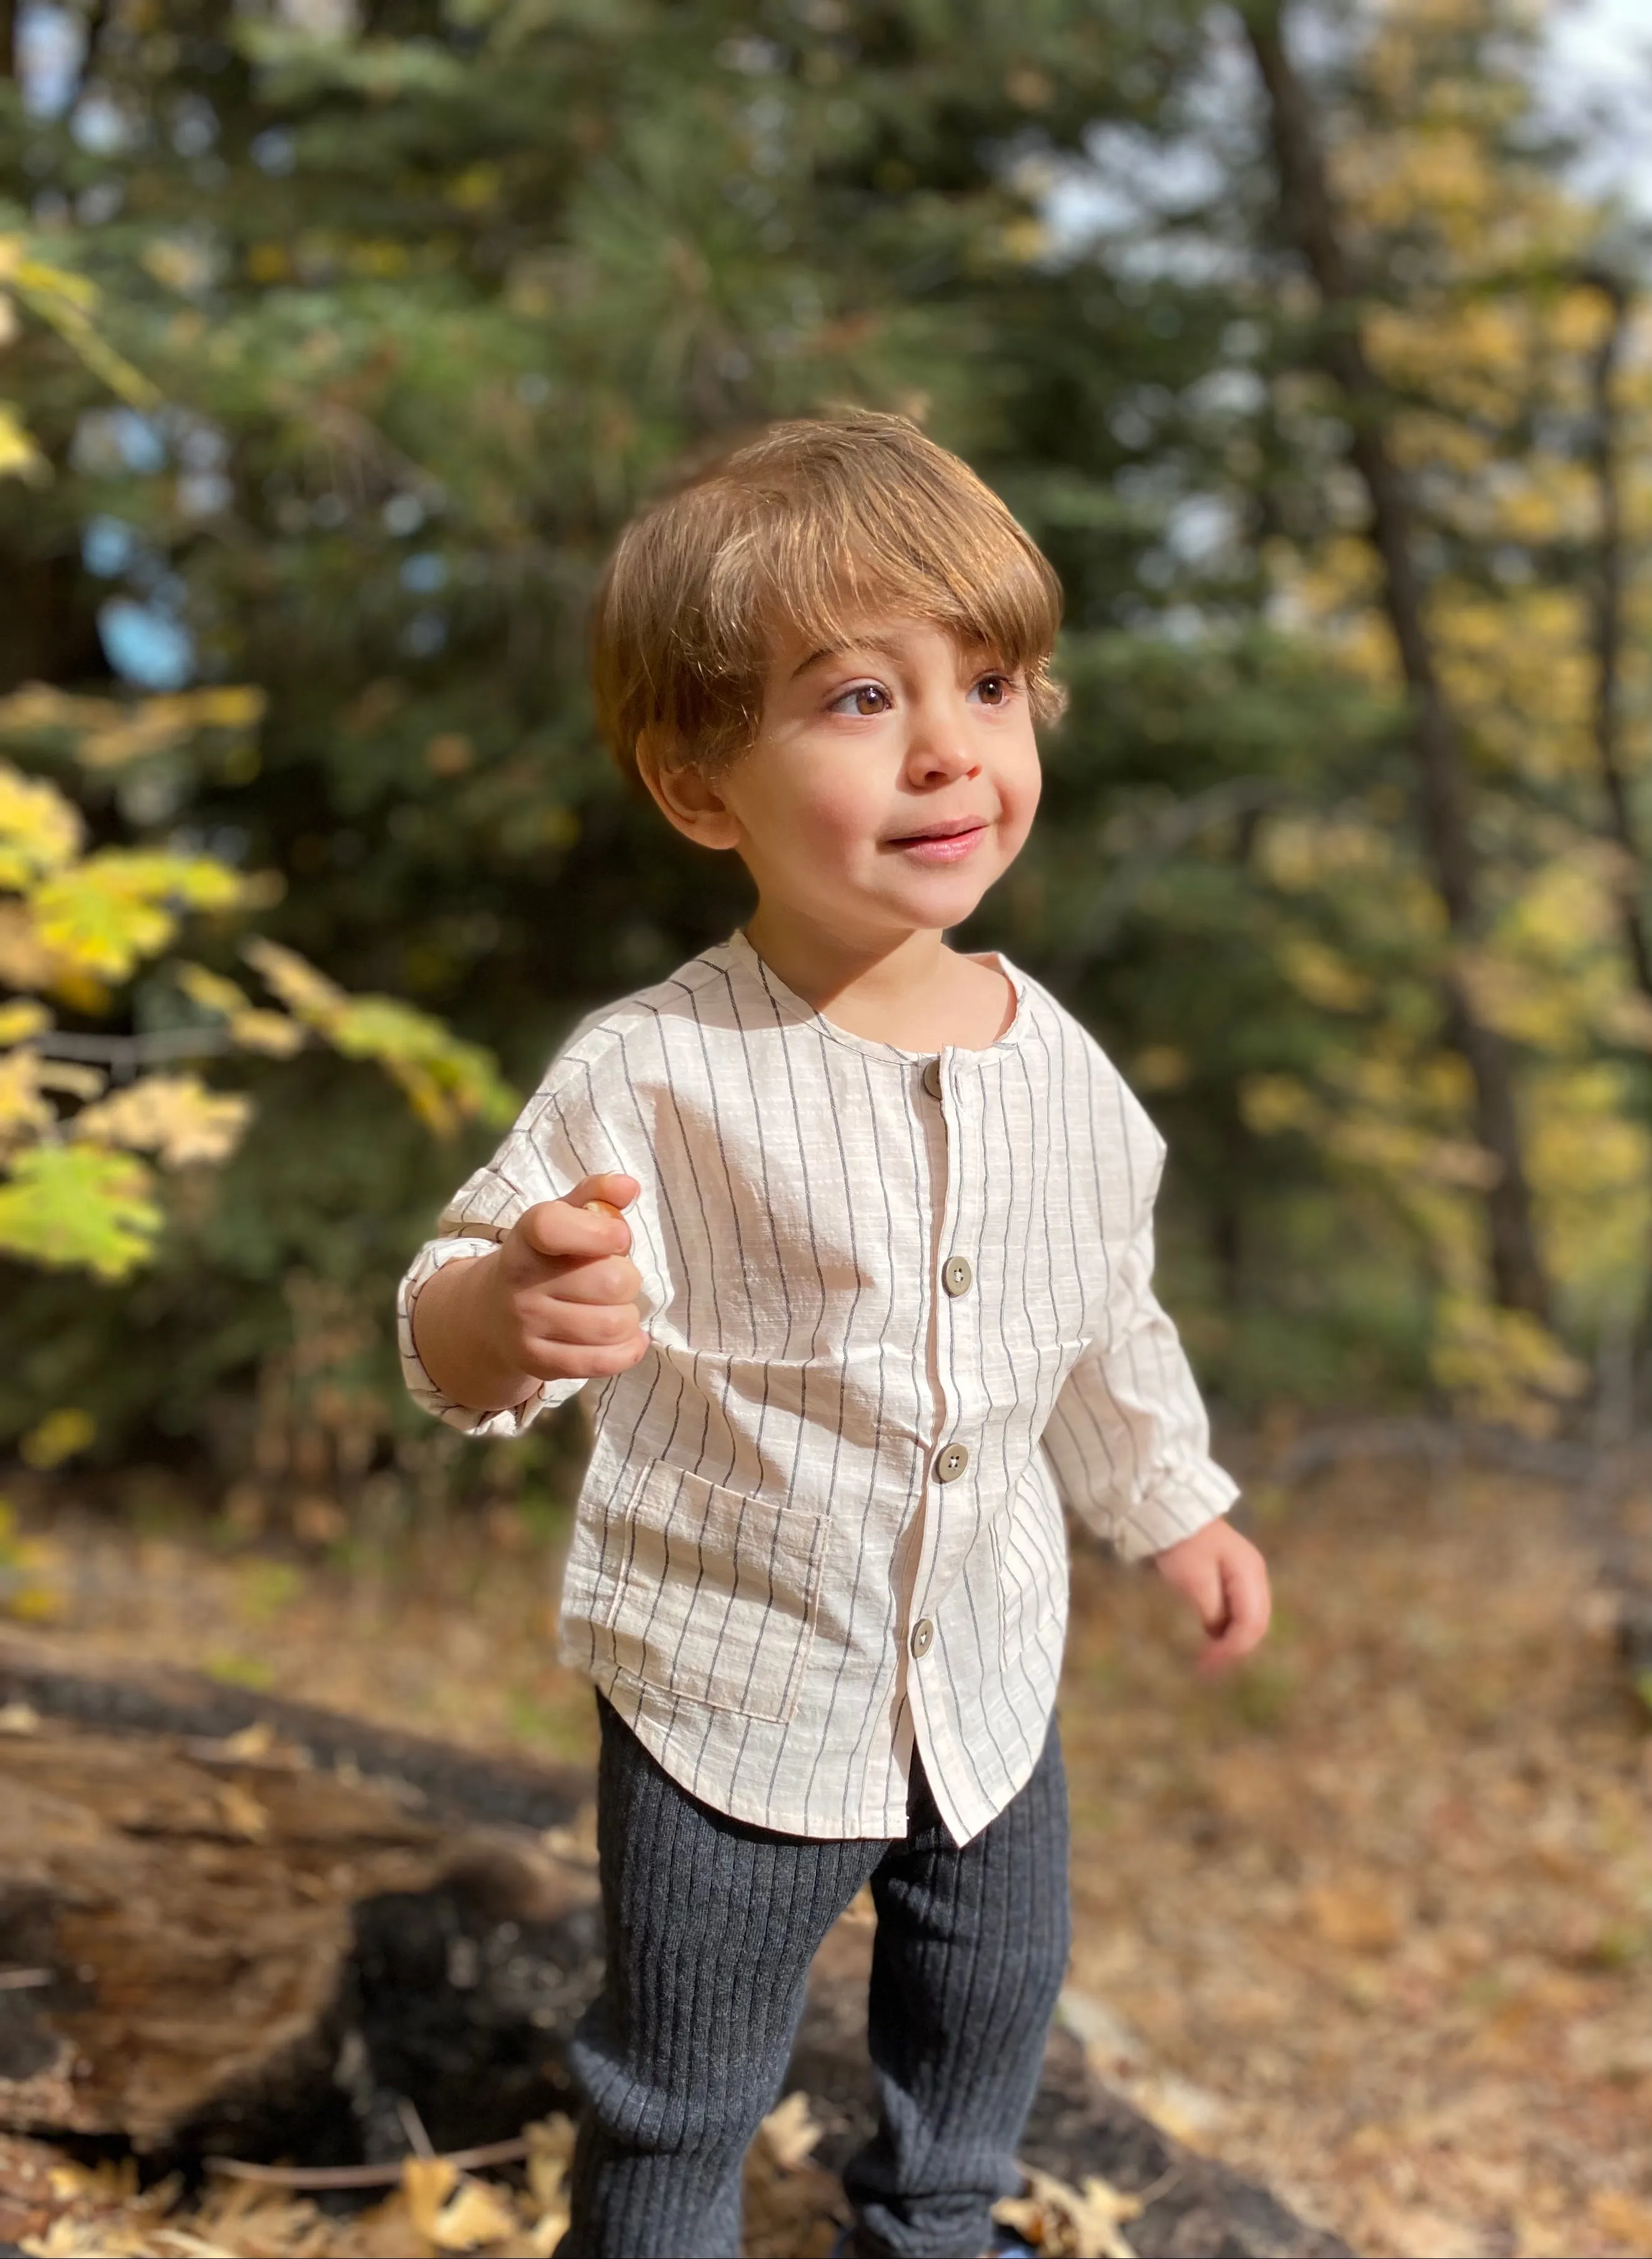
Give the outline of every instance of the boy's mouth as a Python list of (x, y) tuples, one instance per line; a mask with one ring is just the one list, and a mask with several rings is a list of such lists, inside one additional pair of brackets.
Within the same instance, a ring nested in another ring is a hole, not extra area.
[(887, 842), (888, 845), (921, 862), (945, 864), (964, 859), (984, 837), (987, 828), (986, 821), (976, 816), (936, 822), (910, 834), (898, 836)]

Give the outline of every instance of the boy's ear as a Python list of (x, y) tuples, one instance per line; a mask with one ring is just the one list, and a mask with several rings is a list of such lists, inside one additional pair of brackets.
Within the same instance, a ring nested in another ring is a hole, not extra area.
[(643, 782), (667, 820), (683, 835), (709, 849), (727, 850), (737, 846), (739, 834), (737, 821), (709, 776), (695, 763), (674, 757), (676, 747), (663, 743), (656, 732), (644, 730), (637, 741), (637, 766)]

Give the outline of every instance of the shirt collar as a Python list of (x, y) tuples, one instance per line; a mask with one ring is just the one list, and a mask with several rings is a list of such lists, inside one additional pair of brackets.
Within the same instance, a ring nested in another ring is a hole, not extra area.
[[(935, 1057), (935, 1052), (912, 1051), (860, 1036), (843, 1028), (790, 989), (759, 955), (741, 930), (737, 930), (724, 944), (731, 969), (746, 984), (760, 990), (771, 1006), (794, 1024), (811, 1026), (822, 1037), (872, 1057), (907, 1065)], [(1028, 979), (1000, 951), (976, 952), (977, 960), (999, 969), (1011, 984), (1016, 1008), (1009, 1026), (993, 1044), (980, 1048), (949, 1046), (943, 1048), (954, 1064), (986, 1063), (1019, 1048), (1027, 1035), (1030, 1005)]]

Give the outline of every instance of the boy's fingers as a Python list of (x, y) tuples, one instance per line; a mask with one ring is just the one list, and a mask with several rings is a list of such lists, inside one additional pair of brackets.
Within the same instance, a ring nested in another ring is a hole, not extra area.
[(576, 1263), (562, 1270), (548, 1290), (559, 1303), (636, 1305), (642, 1293), (641, 1274), (627, 1256), (606, 1254), (596, 1259)]
[[(586, 1260), (629, 1252), (630, 1230), (621, 1216), (594, 1206), (579, 1205), (571, 1198), (539, 1203), (525, 1211), (515, 1227), (517, 1238), (530, 1251), (549, 1261)], [(598, 1179), (588, 1181), (629, 1182), (625, 1179)]]
[(1271, 1615), (1271, 1598), (1265, 1579), (1243, 1574), (1228, 1574), (1222, 1578), (1222, 1602), (1214, 1614), (1203, 1617), (1208, 1636), (1200, 1664), (1206, 1671), (1219, 1670), (1252, 1652), (1266, 1633)]
[(619, 1211), (636, 1199), (640, 1190), (637, 1180), (621, 1172), (607, 1172), (587, 1177), (566, 1196), (568, 1205), (584, 1210), (595, 1202)]
[(616, 1345), (637, 1338), (641, 1332), (637, 1305), (630, 1301), (577, 1301), (559, 1300), (538, 1309), (529, 1322), (532, 1337), (543, 1345), (558, 1343)]
[(549, 1342), (532, 1344), (524, 1357), (523, 1369), (539, 1381), (553, 1381), (602, 1378), (627, 1371), (647, 1353), (648, 1341), (639, 1333), (632, 1340), (613, 1346), (573, 1343)]

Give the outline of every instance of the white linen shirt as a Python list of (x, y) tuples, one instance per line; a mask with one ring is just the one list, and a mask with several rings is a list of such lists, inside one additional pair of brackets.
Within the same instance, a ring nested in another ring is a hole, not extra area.
[(645, 1358), (595, 1387), (593, 1451), (577, 1507), (559, 1617), (562, 1660), (590, 1677), (673, 1778), (706, 1803), (766, 1828), (818, 1838), (902, 1836), (914, 1741), (943, 1819), (959, 1843), (979, 1832), (1026, 1783), (1039, 1753), (1056, 1693), (1068, 1605), (1062, 1499), (1129, 1558), (1165, 1549), (1228, 1507), (1235, 1486), (1210, 1459), (1207, 1417), (1173, 1326), (1151, 1294), (1152, 1207), (1165, 1147), (1103, 1051), (1043, 988), (998, 958), (1016, 994), (1013, 1024), (993, 1046), (917, 1056), (844, 1031), (787, 988), (739, 934), (576, 1030), (495, 1157), (466, 1182), (402, 1284), (399, 1346), (415, 1399), (466, 1433), (508, 1436), (582, 1384), (550, 1383), (514, 1410), (475, 1412), (445, 1399), (419, 1362), (410, 1323), (417, 1291), (442, 1264), (488, 1251), (524, 1211), (601, 1171), (629, 1172), (643, 1188), (626, 1215), (644, 1286)]

